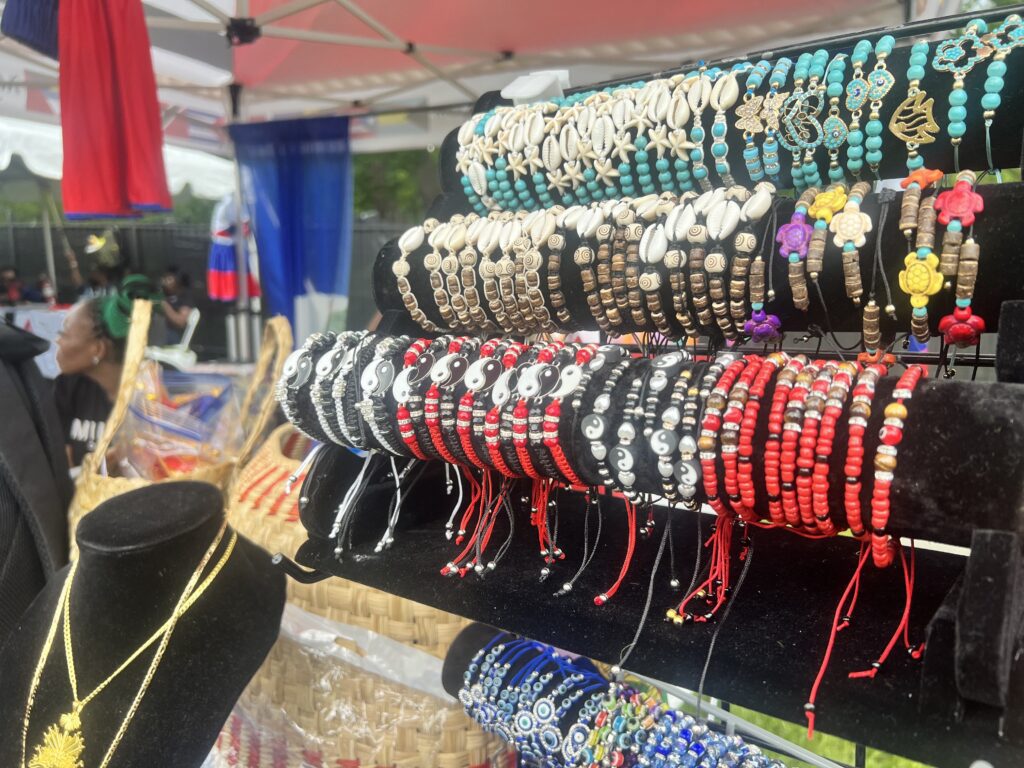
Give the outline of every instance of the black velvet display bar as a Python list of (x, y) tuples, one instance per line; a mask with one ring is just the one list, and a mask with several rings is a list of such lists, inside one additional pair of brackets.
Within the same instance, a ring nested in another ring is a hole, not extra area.
[[(977, 218), (973, 233), (981, 248), (980, 266), (972, 309), (985, 319), (988, 333), (999, 330), (1001, 303), (1018, 298), (1024, 293), (1024, 260), (1021, 256), (1021, 212), (1024, 208), (1024, 183), (978, 186), (986, 208)], [(806, 314), (793, 307), (785, 259), (777, 256), (773, 262), (769, 257), (773, 243), (764, 253), (772, 268), (776, 298), (766, 309), (780, 317), (785, 331), (804, 331), (810, 323), (837, 331), (861, 332), (861, 309), (846, 298), (839, 252), (829, 239), (824, 271), (819, 281), (828, 310), (827, 316), (811, 284), (811, 308)], [(902, 194), (897, 194), (889, 207), (882, 233), (882, 258), (897, 314), (896, 323), (882, 315), (883, 339), (909, 332), (911, 309), (908, 296), (899, 290), (898, 275), (909, 250), (906, 239), (898, 226)], [(391, 268), (400, 255), (396, 239), (385, 245), (377, 256), (373, 272), (373, 292), (380, 312), (395, 310), (407, 316)], [(577, 327), (598, 330), (580, 287), (579, 269), (570, 258), (562, 257), (561, 277), (568, 308)], [(444, 327), (436, 308), (421, 258), (430, 250), (426, 244), (409, 259), (415, 267), (408, 276), (421, 307), (430, 318)], [(876, 230), (868, 234), (866, 245), (860, 249), (862, 278), (865, 292), (870, 288), (880, 209), (879, 194), (870, 194), (861, 209), (870, 216)], [(931, 298), (929, 309), (933, 330), (940, 317), (953, 311), (953, 291), (943, 291)], [(794, 200), (786, 198), (779, 201), (778, 224), (786, 223), (793, 211)], [(568, 232), (565, 254), (572, 254), (579, 242), (575, 232)], [(876, 295), (879, 306), (887, 303), (882, 277), (878, 277)], [(668, 280), (663, 279), (663, 306), (672, 306)], [(765, 220), (758, 229), (759, 243), (768, 224)], [(936, 251), (940, 250), (941, 236), (937, 239)], [(546, 281), (542, 281), (542, 291), (546, 292)]]
[[(443, 535), (451, 497), (445, 496), (443, 472), (423, 479), (407, 500), (400, 532), (390, 552), (369, 554), (385, 525), (383, 514), (391, 485), (382, 479), (361, 502), (355, 554), (338, 563), (326, 535), (332, 510), (321, 508), (311, 538), (297, 554), (302, 564), (609, 663), (616, 663), (640, 621), (665, 512), (658, 510), (656, 538), (640, 543), (632, 566), (619, 593), (603, 608), (591, 600), (614, 580), (625, 552), (626, 520), (618, 500), (603, 500), (604, 532), (592, 564), (568, 596), (553, 596), (579, 565), (582, 554), (582, 497), (574, 493), (559, 493), (559, 545), (568, 555), (542, 583), (535, 531), (521, 521), (506, 559), (488, 576), (442, 577), (439, 570), (458, 550)], [(811, 542), (782, 531), (755, 532), (751, 565), (718, 638), (704, 693), (786, 720), (803, 723), (803, 707), (825, 648), (835, 606), (856, 565), (857, 546), (850, 538)], [(963, 720), (918, 712), (925, 663), (910, 659), (900, 646), (875, 680), (849, 680), (847, 672), (869, 668), (897, 626), (903, 603), (903, 579), (898, 566), (882, 571), (867, 567), (852, 627), (840, 634), (833, 661), (818, 698), (818, 730), (943, 768), (966, 765), (980, 757), (998, 766), (1024, 764), (1024, 750), (998, 738), (998, 709), (976, 704), (959, 705)], [(696, 515), (676, 513), (672, 518), (677, 575), (684, 589), (671, 590), (667, 553), (659, 570), (649, 622), (626, 666), (632, 671), (695, 690), (715, 624), (674, 625), (661, 620), (666, 609), (678, 603), (689, 581), (697, 545)], [(912, 641), (924, 640), (927, 625), (964, 569), (963, 557), (921, 550), (917, 556), (917, 580), (911, 624)], [(356, 473), (350, 455), (332, 471)], [(953, 682), (952, 667), (942, 668), (937, 681)], [(713, 518), (702, 515), (702, 535), (708, 536)], [(500, 543), (508, 531), (502, 522), (493, 536)], [(734, 561), (735, 580), (743, 564)]]

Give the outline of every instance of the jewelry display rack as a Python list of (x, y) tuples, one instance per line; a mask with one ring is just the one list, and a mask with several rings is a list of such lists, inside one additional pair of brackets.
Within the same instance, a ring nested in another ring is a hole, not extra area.
[[(888, 640), (904, 606), (904, 582), (898, 569), (864, 571), (862, 607), (838, 644), (818, 699), (818, 728), (855, 742), (937, 766), (966, 766), (980, 758), (996, 765), (1024, 765), (1024, 660), (1018, 660), (1024, 611), (1024, 300), (1024, 260), (1020, 256), (1024, 184), (980, 185), (986, 218), (976, 231), (985, 249), (973, 305), (998, 335), (997, 382), (926, 381), (919, 386), (899, 454), (900, 470), (892, 486), (890, 530), (899, 536), (970, 548), (970, 555), (918, 548), (912, 626), (927, 627), (921, 660), (895, 654), (872, 680), (847, 679), (846, 671), (866, 668)], [(547, 581), (540, 581), (535, 541), (525, 525), (518, 529), (508, 561), (487, 577), (445, 578), (438, 573), (445, 560), (445, 519), (455, 499), (446, 494), (444, 466), (429, 466), (404, 508), (396, 540), (387, 554), (335, 557), (328, 500), (336, 499), (360, 469), (356, 457), (341, 448), (325, 448), (302, 494), (309, 499), (301, 518), (311, 537), (295, 556), (302, 568), (281, 555), (276, 561), (295, 578), (306, 581), (339, 576), (612, 664), (617, 662), (641, 619), (658, 542), (641, 543), (622, 589), (606, 606), (593, 603), (604, 576), (618, 568), (626, 533), (621, 501), (603, 494), (600, 506), (606, 530), (590, 568), (568, 596), (554, 594), (576, 566), (560, 565)], [(662, 562), (651, 616), (628, 663), (630, 671), (696, 690), (712, 637), (715, 642), (704, 693), (779, 718), (803, 723), (803, 705), (824, 652), (835, 605), (857, 562), (858, 543), (847, 536), (814, 542), (780, 531), (755, 531), (743, 587), (730, 602), (729, 620), (681, 626), (657, 620), (670, 602), (668, 567)], [(840, 268), (826, 270), (821, 280), (828, 317), (815, 296), (808, 315), (792, 309), (784, 260), (775, 259), (776, 310), (787, 333), (822, 324), (835, 331), (860, 331), (860, 311), (845, 298)], [(1024, 67), (1009, 68), (999, 116), (991, 129), (994, 166), (1020, 167), (1024, 119)], [(379, 332), (423, 336), (403, 309), (390, 267), (400, 254), (394, 241), (383, 248), (374, 267), (374, 293), (383, 317)], [(368, 483), (356, 509), (355, 551), (370, 552), (385, 525), (384, 514), (395, 485), (382, 469)], [(672, 531), (677, 577), (686, 588), (698, 542), (710, 532), (714, 517), (673, 512)], [(455, 134), (441, 148), (443, 194), (430, 213), (441, 218), (469, 210), (454, 170)], [(900, 200), (897, 194), (880, 237), (889, 279), (894, 283), (908, 246), (898, 226)], [(888, 33), (901, 38), (957, 26), (949, 20), (802, 44), (800, 50), (849, 51), (857, 39)], [(959, 166), (981, 170), (988, 166), (983, 131), (977, 129), (962, 141)], [(953, 78), (930, 70), (923, 85), (936, 99), (936, 122), (945, 130), (944, 98)], [(882, 177), (902, 177), (905, 148), (886, 131)], [(928, 165), (952, 172), (952, 150), (941, 138), (921, 151)], [(586, 501), (580, 493), (558, 492), (558, 514), (564, 520), (582, 518)], [(583, 549), (583, 526), (563, 524), (558, 545), (578, 559)], [(898, 321), (882, 327), (888, 336), (909, 330), (910, 303), (901, 294), (895, 297)], [(730, 158), (738, 184), (747, 184), (739, 134), (729, 133)], [(842, 509), (843, 468), (833, 467), (830, 488), (835, 508)], [(583, 296), (566, 293), (571, 314), (590, 326)], [(585, 482), (598, 480), (580, 445), (574, 446)], [(894, 49), (888, 64), (893, 71), (905, 70), (908, 48)], [(652, 471), (637, 478), (637, 489), (658, 492), (658, 480)], [(863, 209), (878, 222), (880, 196), (873, 193)], [(982, 78), (971, 78), (966, 86), (972, 100), (980, 98)], [(487, 94), (476, 106), (482, 112), (497, 103), (497, 94)], [(895, 379), (879, 382), (879, 396), (889, 398)], [(881, 118), (886, 124), (899, 99), (886, 103)], [(780, 203), (780, 222), (792, 212), (793, 201)], [(979, 17), (996, 19), (1016, 9), (1004, 8)], [(874, 234), (863, 251), (864, 262), (875, 249)], [(655, 511), (660, 525), (666, 510)]]

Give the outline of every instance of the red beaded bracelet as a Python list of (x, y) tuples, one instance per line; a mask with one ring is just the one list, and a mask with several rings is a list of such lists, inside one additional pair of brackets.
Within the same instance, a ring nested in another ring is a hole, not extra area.
[(797, 375), (785, 409), (780, 459), (780, 467), (782, 506), (787, 523), (794, 527), (801, 527), (801, 517), (797, 499), (796, 486), (797, 462), (801, 432), (803, 423), (804, 403), (822, 365), (822, 361), (816, 361), (809, 364)]
[(742, 357), (731, 363), (722, 374), (706, 401), (704, 417), (701, 428), (701, 435), (698, 441), (699, 454), (702, 470), (702, 479), (708, 502), (720, 517), (727, 516), (728, 511), (720, 497), (719, 492), (716, 463), (717, 455), (716, 451), (718, 434), (723, 422), (722, 413), (728, 401), (728, 395), (734, 383), (747, 364)]
[(913, 364), (902, 374), (893, 392), (894, 402), (889, 403), (884, 410), (885, 419), (879, 434), (880, 442), (874, 459), (875, 479), (871, 505), (872, 509), (871, 523), (872, 527), (871, 544), (873, 562), (878, 567), (885, 567), (891, 564), (894, 558), (895, 548), (891, 538), (886, 532), (890, 511), (890, 491), (897, 463), (898, 444), (902, 441), (904, 427), (908, 412), (906, 405), (918, 383), (928, 373), (922, 365)]
[(738, 482), (742, 505), (742, 510), (738, 513), (746, 520), (757, 520), (758, 516), (755, 510), (756, 493), (753, 478), (753, 441), (762, 402), (768, 384), (778, 369), (790, 360), (786, 353), (778, 352), (769, 355), (764, 361), (750, 389), (748, 398), (745, 406), (740, 428), (738, 455)]
[[(491, 461), (492, 466), (505, 476), (511, 478), (517, 478), (521, 476), (509, 467), (501, 451), (500, 432), (502, 407), (505, 401), (499, 402), (495, 398), (493, 407), (487, 413), (484, 423), (484, 438)], [(514, 374), (513, 368), (521, 357), (530, 350), (530, 346), (514, 344), (503, 356), (502, 361), (507, 371), (501, 376), (509, 380)], [(507, 398), (511, 398), (511, 393), (506, 391)], [(507, 391), (507, 381), (505, 385)]]
[(847, 523), (853, 537), (859, 539), (867, 533), (862, 518), (860, 496), (862, 487), (861, 478), (865, 453), (864, 440), (871, 414), (871, 408), (878, 380), (886, 374), (888, 368), (879, 362), (867, 366), (860, 374), (852, 391), (852, 398), (848, 423), (848, 438), (847, 455), (844, 467), (846, 482), (844, 492), (844, 505)]
[(745, 411), (745, 407), (749, 400), (750, 388), (763, 366), (764, 360), (760, 356), (752, 355), (747, 357), (747, 365), (730, 391), (728, 404), (722, 419), (721, 452), (724, 471), (724, 485), (729, 504), (736, 515), (746, 519), (747, 511), (742, 503), (740, 490), (738, 461), (739, 455), (739, 434)]
[(769, 511), (772, 522), (778, 525), (786, 525), (786, 519), (783, 513), (781, 490), (781, 445), (784, 426), (784, 416), (789, 397), (797, 376), (809, 362), (804, 355), (797, 355), (789, 360), (779, 373), (769, 411), (768, 422), (768, 434), (764, 454), (764, 474)]
[(812, 482), (812, 505), (815, 521), (819, 532), (827, 536), (833, 535), (837, 532), (831, 517), (828, 496), (830, 486), (829, 479), (829, 463), (833, 450), (837, 424), (843, 410), (855, 377), (861, 368), (858, 364), (845, 362), (839, 364), (831, 385), (828, 390), (828, 397), (822, 412), (817, 442), (814, 452), (814, 462)]
[(818, 530), (813, 509), (813, 474), (815, 463), (815, 453), (821, 421), (828, 391), (838, 367), (836, 363), (829, 361), (822, 366), (804, 401), (804, 415), (798, 445), (796, 489), (797, 487), (797, 502), (802, 526), (808, 531)]

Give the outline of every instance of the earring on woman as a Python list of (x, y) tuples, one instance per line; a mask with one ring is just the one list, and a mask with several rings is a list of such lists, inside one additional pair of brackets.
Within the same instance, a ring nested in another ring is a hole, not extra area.
[(97, 366), (101, 361), (101, 357), (94, 355), (92, 359), (92, 362), (93, 366)]

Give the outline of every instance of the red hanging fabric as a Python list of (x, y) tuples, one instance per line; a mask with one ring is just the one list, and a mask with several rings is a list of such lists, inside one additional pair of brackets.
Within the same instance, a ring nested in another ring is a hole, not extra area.
[(64, 158), (62, 189), (65, 212), (70, 219), (136, 215), (140, 212), (171, 210), (172, 204), (168, 190), (163, 157), (163, 131), (147, 31), (141, 0), (62, 0), (59, 13), (60, 89)]

